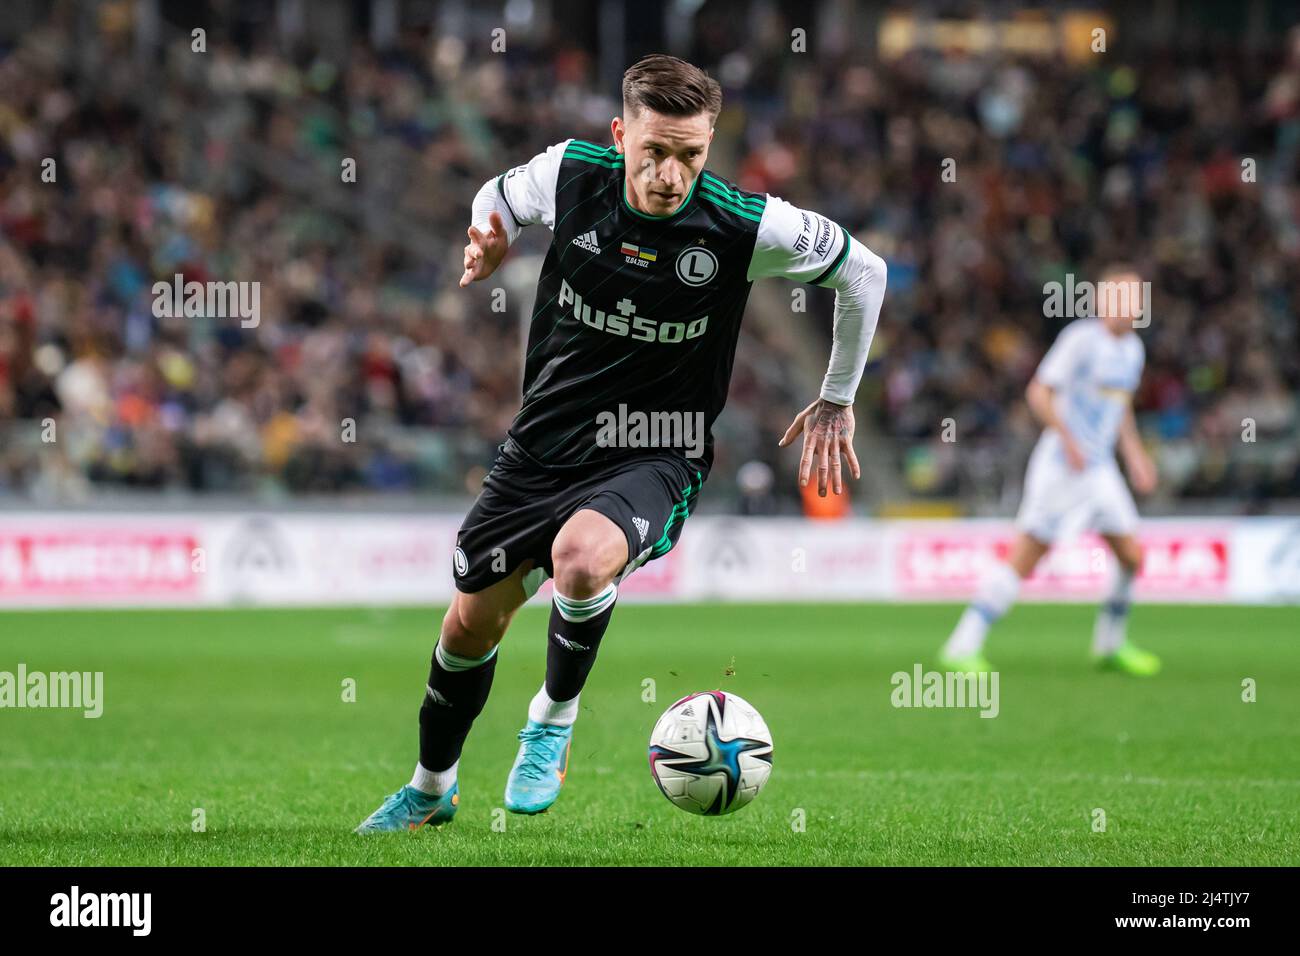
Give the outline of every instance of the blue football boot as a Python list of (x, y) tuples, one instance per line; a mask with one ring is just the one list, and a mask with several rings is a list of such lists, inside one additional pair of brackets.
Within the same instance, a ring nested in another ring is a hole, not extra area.
[(440, 796), (427, 795), (408, 784), (385, 799), (384, 803), (356, 828), (355, 833), (414, 831), (426, 825), (437, 826), (448, 822), (454, 817), (459, 802), (458, 785), (454, 784), (448, 792)]
[(515, 813), (536, 814), (545, 811), (557, 799), (566, 775), (573, 727), (540, 723), (530, 719), (518, 736), (521, 744), (506, 785), (505, 804), (508, 810)]

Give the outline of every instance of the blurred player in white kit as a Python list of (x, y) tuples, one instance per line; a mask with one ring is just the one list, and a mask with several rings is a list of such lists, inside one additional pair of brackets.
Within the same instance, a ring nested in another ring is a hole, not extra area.
[(1131, 403), (1144, 367), (1144, 346), (1134, 330), (1135, 319), (1145, 314), (1143, 283), (1133, 267), (1116, 264), (1103, 271), (1095, 296), (1097, 316), (1074, 321), (1064, 329), (1043, 359), (1026, 391), (1029, 407), (1044, 429), (1028, 463), (1021, 506), (1016, 521), (1018, 532), (1007, 561), (993, 566), (985, 575), (974, 598), (941, 651), (940, 662), (948, 671), (985, 672), (992, 669), (981, 651), (989, 629), (1014, 603), (1021, 585), (1053, 544), (1089, 530), (1099, 533), (1118, 559), (1109, 588), (1095, 621), (1092, 655), (1101, 667), (1146, 677), (1159, 671), (1159, 658), (1129, 643), (1125, 632), (1133, 585), (1143, 556), (1135, 535), (1138, 513), (1114, 455), (1118, 448), (1134, 490), (1145, 495), (1156, 487), (1156, 470), (1138, 435)]

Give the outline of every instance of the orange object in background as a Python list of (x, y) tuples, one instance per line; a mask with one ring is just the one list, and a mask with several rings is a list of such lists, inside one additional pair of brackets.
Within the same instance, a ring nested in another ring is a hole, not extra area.
[(813, 520), (836, 520), (846, 518), (850, 513), (850, 501), (848, 483), (851, 479), (845, 474), (843, 492), (837, 496), (830, 488), (829, 481), (827, 494), (824, 498), (818, 495), (817, 478), (815, 472), (810, 477), (809, 483), (801, 489), (804, 515)]

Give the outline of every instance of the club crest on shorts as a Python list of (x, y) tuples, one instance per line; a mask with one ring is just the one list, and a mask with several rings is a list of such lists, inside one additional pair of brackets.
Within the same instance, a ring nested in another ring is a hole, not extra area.
[(468, 571), (468, 562), (466, 554), (460, 546), (455, 548), (453, 555), (454, 571), (457, 576), (462, 576)]
[(718, 261), (713, 252), (701, 246), (690, 246), (681, 252), (676, 261), (676, 272), (681, 281), (690, 286), (701, 286), (709, 282), (718, 271)]

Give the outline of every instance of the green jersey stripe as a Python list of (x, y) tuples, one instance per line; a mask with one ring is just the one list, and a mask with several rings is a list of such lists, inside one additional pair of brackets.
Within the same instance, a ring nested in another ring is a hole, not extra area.
[(614, 150), (597, 149), (592, 147), (580, 146), (571, 143), (565, 150), (565, 154), (577, 154), (586, 155), (610, 161), (623, 158), (621, 154)]
[(765, 201), (745, 197), (733, 189), (728, 188), (725, 184), (721, 184), (709, 177), (703, 179), (703, 184), (715, 193), (736, 205), (744, 207), (760, 213), (765, 207)]
[(613, 156), (620, 155), (615, 148), (611, 147), (600, 146), (589, 142), (574, 139), (567, 145), (566, 150), (582, 150), (593, 154)]
[(726, 196), (738, 204), (748, 206), (760, 212), (765, 208), (766, 199), (759, 197), (746, 197), (740, 191), (709, 174), (705, 172), (704, 177), (707, 184), (713, 187), (718, 192)]
[(577, 160), (611, 169), (619, 169), (626, 168), (622, 159), (612, 162), (601, 159), (581, 153), (575, 152), (566, 152), (563, 158)]
[(747, 208), (736, 205), (712, 192), (706, 184), (700, 191), (701, 199), (706, 199), (718, 206), (746, 219), (756, 222), (761, 222), (761, 214)]

